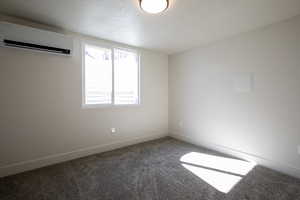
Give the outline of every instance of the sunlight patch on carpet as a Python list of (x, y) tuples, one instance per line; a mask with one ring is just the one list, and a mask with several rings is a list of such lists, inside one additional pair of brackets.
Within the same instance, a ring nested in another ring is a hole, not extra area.
[(255, 163), (237, 159), (218, 156), (201, 153), (195, 152), (191, 152), (181, 157), (180, 161), (181, 161), (183, 167), (191, 172), (219, 191), (223, 193), (227, 193), (237, 184), (241, 181), (243, 177), (249, 173), (255, 166)]

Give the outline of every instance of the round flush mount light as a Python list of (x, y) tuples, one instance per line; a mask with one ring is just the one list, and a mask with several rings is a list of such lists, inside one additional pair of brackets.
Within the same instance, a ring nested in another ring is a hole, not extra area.
[(165, 11), (168, 8), (169, 4), (169, 0), (139, 0), (141, 9), (148, 13), (155, 14)]

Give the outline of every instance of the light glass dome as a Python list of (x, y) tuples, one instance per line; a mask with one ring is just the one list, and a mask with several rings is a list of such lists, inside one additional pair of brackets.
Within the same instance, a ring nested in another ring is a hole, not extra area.
[(167, 9), (169, 4), (168, 0), (140, 0), (140, 5), (142, 9), (146, 12), (153, 14), (156, 14), (161, 12)]

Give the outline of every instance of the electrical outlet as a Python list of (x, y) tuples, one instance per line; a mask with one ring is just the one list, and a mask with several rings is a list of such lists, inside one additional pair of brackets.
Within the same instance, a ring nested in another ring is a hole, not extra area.
[(111, 133), (114, 134), (116, 133), (116, 128), (111, 128)]

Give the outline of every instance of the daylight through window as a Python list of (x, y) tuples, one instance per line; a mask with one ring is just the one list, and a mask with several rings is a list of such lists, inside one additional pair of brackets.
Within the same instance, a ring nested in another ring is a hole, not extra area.
[(116, 105), (132, 105), (139, 104), (139, 57), (137, 53), (133, 51), (115, 48), (107, 48), (90, 45), (85, 45), (84, 50), (84, 105), (107, 105), (111, 104)]

